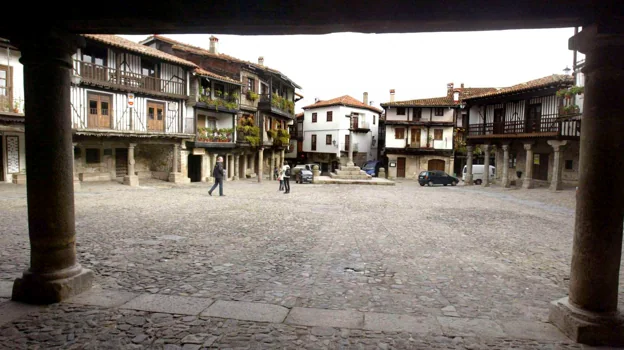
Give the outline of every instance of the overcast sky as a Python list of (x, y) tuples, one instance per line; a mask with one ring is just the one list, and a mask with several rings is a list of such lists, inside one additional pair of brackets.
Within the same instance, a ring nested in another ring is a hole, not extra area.
[[(573, 27), (564, 29), (402, 34), (375, 34), (339, 33), (324, 35), (255, 36), (216, 35), (219, 39), (219, 52), (257, 63), (258, 56), (264, 56), (266, 66), (279, 70), (302, 87), (300, 92), (306, 97), (295, 105), (298, 112), (302, 107), (314, 102), (314, 98), (329, 99), (347, 94), (361, 100), (364, 91), (369, 92), (369, 101), (373, 101), (376, 107), (389, 100), (389, 90), (395, 88), (397, 100), (403, 100), (441, 96), (445, 95), (447, 83), (453, 82), (457, 86), (462, 82), (467, 87), (504, 87), (553, 74), (561, 74), (566, 66), (572, 68), (572, 52), (567, 49), (568, 40), (574, 33)], [(210, 34), (194, 35), (164, 35), (173, 39), (196, 46), (208, 48)], [(138, 43), (148, 35), (121, 35)]]

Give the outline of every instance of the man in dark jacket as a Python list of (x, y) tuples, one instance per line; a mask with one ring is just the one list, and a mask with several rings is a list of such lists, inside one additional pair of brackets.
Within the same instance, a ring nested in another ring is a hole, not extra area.
[(215, 180), (215, 182), (211, 189), (208, 192), (211, 197), (213, 192), (218, 185), (219, 187), (219, 195), (221, 196), (225, 196), (223, 193), (223, 180), (224, 172), (223, 163), (223, 159), (222, 157), (218, 157), (213, 172), (213, 176)]

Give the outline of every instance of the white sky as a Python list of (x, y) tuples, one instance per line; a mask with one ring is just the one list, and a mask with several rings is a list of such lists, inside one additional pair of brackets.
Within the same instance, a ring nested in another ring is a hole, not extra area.
[[(463, 82), (466, 87), (505, 87), (552, 74), (561, 74), (565, 66), (572, 67), (572, 52), (567, 47), (568, 40), (573, 34), (573, 28), (561, 29), (489, 31), (485, 32), (463, 32), (392, 34), (337, 33), (324, 35), (248, 36), (213, 34), (219, 38), (219, 52), (256, 63), (259, 56), (264, 56), (265, 65), (280, 71), (302, 87), (300, 92), (306, 97), (295, 105), (298, 112), (302, 107), (314, 102), (315, 97), (325, 100), (348, 94), (361, 101), (364, 91), (369, 92), (369, 101), (374, 101), (374, 107), (389, 100), (389, 89), (395, 88), (397, 101), (410, 99), (442, 96), (446, 94), (446, 84), (452, 82), (457, 86)], [(164, 35), (175, 40), (208, 49), (210, 34)], [(138, 42), (148, 35), (121, 35), (126, 38)]]

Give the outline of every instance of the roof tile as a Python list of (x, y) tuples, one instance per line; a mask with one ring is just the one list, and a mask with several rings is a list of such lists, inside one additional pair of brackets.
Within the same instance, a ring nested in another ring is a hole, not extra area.
[(574, 78), (570, 76), (553, 74), (548, 76), (518, 84), (508, 87), (493, 90), (474, 95), (464, 99), (472, 99), (486, 97), (496, 96), (527, 91), (534, 89), (547, 87), (555, 85), (570, 85), (574, 83)]
[(367, 105), (360, 101), (348, 95), (343, 96), (332, 99), (323, 101), (319, 101), (311, 105), (303, 107), (304, 110), (337, 105), (342, 105), (351, 107), (367, 109), (373, 111), (377, 113), (381, 113), (381, 110), (372, 106)]
[[(413, 106), (452, 106), (457, 105), (458, 102), (454, 102), (452, 94), (446, 96), (430, 98), (401, 101), (389, 102), (380, 104), (383, 107), (390, 107)], [(496, 88), (458, 88), (453, 91), (460, 91), (460, 97), (459, 102), (470, 97), (481, 94), (493, 91), (496, 91)]]

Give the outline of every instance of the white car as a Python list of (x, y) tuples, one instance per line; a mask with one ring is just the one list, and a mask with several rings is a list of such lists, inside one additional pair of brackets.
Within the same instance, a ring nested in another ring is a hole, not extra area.
[[(484, 174), (484, 165), (476, 164), (472, 166), (473, 180), (473, 184), (479, 185), (482, 183)], [(495, 179), (496, 171), (494, 166), (490, 165), (489, 168), (489, 174), (490, 182)], [(462, 181), (466, 181), (467, 170), (467, 166), (464, 166), (462, 173)]]

